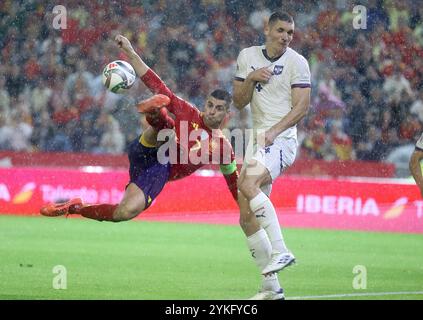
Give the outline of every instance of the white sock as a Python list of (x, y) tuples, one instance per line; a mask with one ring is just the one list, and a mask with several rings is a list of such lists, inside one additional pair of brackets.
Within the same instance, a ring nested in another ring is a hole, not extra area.
[[(269, 239), (265, 230), (261, 229), (254, 234), (248, 237), (247, 238), (247, 244), (249, 249), (256, 264), (261, 272), (269, 262), (271, 256), (272, 248)], [(276, 272), (269, 276), (262, 276), (262, 289), (265, 290), (278, 291), (280, 288), (280, 286)]]
[(255, 215), (261, 226), (266, 232), (270, 240), (273, 252), (277, 252), (284, 253), (288, 252), (282, 234), (277, 215), (272, 203), (268, 197), (261, 191), (257, 196), (252, 199), (249, 204), (252, 211)]

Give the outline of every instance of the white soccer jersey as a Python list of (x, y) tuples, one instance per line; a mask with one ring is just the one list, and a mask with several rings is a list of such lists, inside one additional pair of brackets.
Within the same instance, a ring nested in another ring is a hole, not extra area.
[(416, 143), (416, 148), (422, 151), (423, 151), (423, 134), (422, 134)]
[[(250, 105), (251, 105), (253, 124), (253, 129), (268, 129), (280, 121), (292, 108), (291, 93), (291, 89), (297, 87), (310, 87), (311, 85), (309, 64), (306, 59), (291, 48), (288, 48), (283, 55), (275, 60), (268, 57), (264, 45), (262, 46), (253, 46), (242, 50), (239, 55), (237, 61), (237, 70), (235, 79), (241, 81), (245, 80), (250, 72), (263, 67), (269, 67), (273, 74), (268, 83), (258, 83), (254, 91)], [(281, 134), (282, 136), (291, 137), (296, 137), (296, 125)]]

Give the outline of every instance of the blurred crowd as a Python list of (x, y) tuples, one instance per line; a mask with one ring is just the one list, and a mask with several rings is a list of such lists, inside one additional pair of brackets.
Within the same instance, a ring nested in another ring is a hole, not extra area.
[[(127, 36), (147, 63), (157, 72), (172, 90), (201, 109), (207, 93), (218, 87), (231, 91), (237, 55), (242, 48), (264, 43), (263, 29), (265, 21), (273, 10), (281, 8), (293, 15), (297, 27), (291, 47), (308, 59), (312, 73), (312, 107), (307, 117), (299, 124), (300, 158), (383, 161), (396, 148), (414, 143), (422, 131), (423, 117), (423, 8), (418, 1), (390, 0), (369, 0), (366, 5), (367, 12), (365, 29), (353, 28), (357, 18), (352, 1), (342, 0), (323, 1), (201, 0), (118, 1), (106, 0), (88, 1), (74, 0), (66, 1), (66, 30), (54, 28), (58, 13), (50, 1), (16, 1), (5, 0), (0, 2), (0, 150), (43, 152), (54, 151), (120, 154), (125, 151), (129, 141), (137, 136), (146, 124), (133, 108), (136, 102), (151, 95), (139, 79), (127, 95), (117, 95), (105, 90), (101, 81), (102, 68), (110, 61), (125, 58), (112, 40), (117, 33)], [(229, 128), (250, 128), (251, 120), (247, 109), (241, 112), (233, 110)]]

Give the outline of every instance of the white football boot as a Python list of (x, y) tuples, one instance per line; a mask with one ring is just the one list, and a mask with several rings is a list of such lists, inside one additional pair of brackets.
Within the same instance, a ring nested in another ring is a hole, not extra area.
[(289, 252), (285, 253), (274, 252), (276, 253), (272, 253), (271, 259), (267, 266), (262, 270), (262, 274), (264, 275), (281, 271), (283, 269), (295, 263), (295, 258), (293, 254)]
[(280, 290), (276, 292), (274, 291), (261, 291), (249, 299), (250, 300), (285, 300), (284, 292), (282, 288)]

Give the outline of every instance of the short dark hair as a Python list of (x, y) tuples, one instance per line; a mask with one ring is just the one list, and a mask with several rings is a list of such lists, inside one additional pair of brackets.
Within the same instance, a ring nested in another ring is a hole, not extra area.
[(282, 11), (277, 11), (272, 13), (269, 19), (269, 25), (279, 20), (284, 21), (290, 23), (294, 23), (294, 20), (292, 16), (286, 12)]
[(209, 95), (217, 99), (225, 101), (228, 108), (229, 108), (232, 102), (232, 97), (228, 91), (221, 89), (216, 89)]

